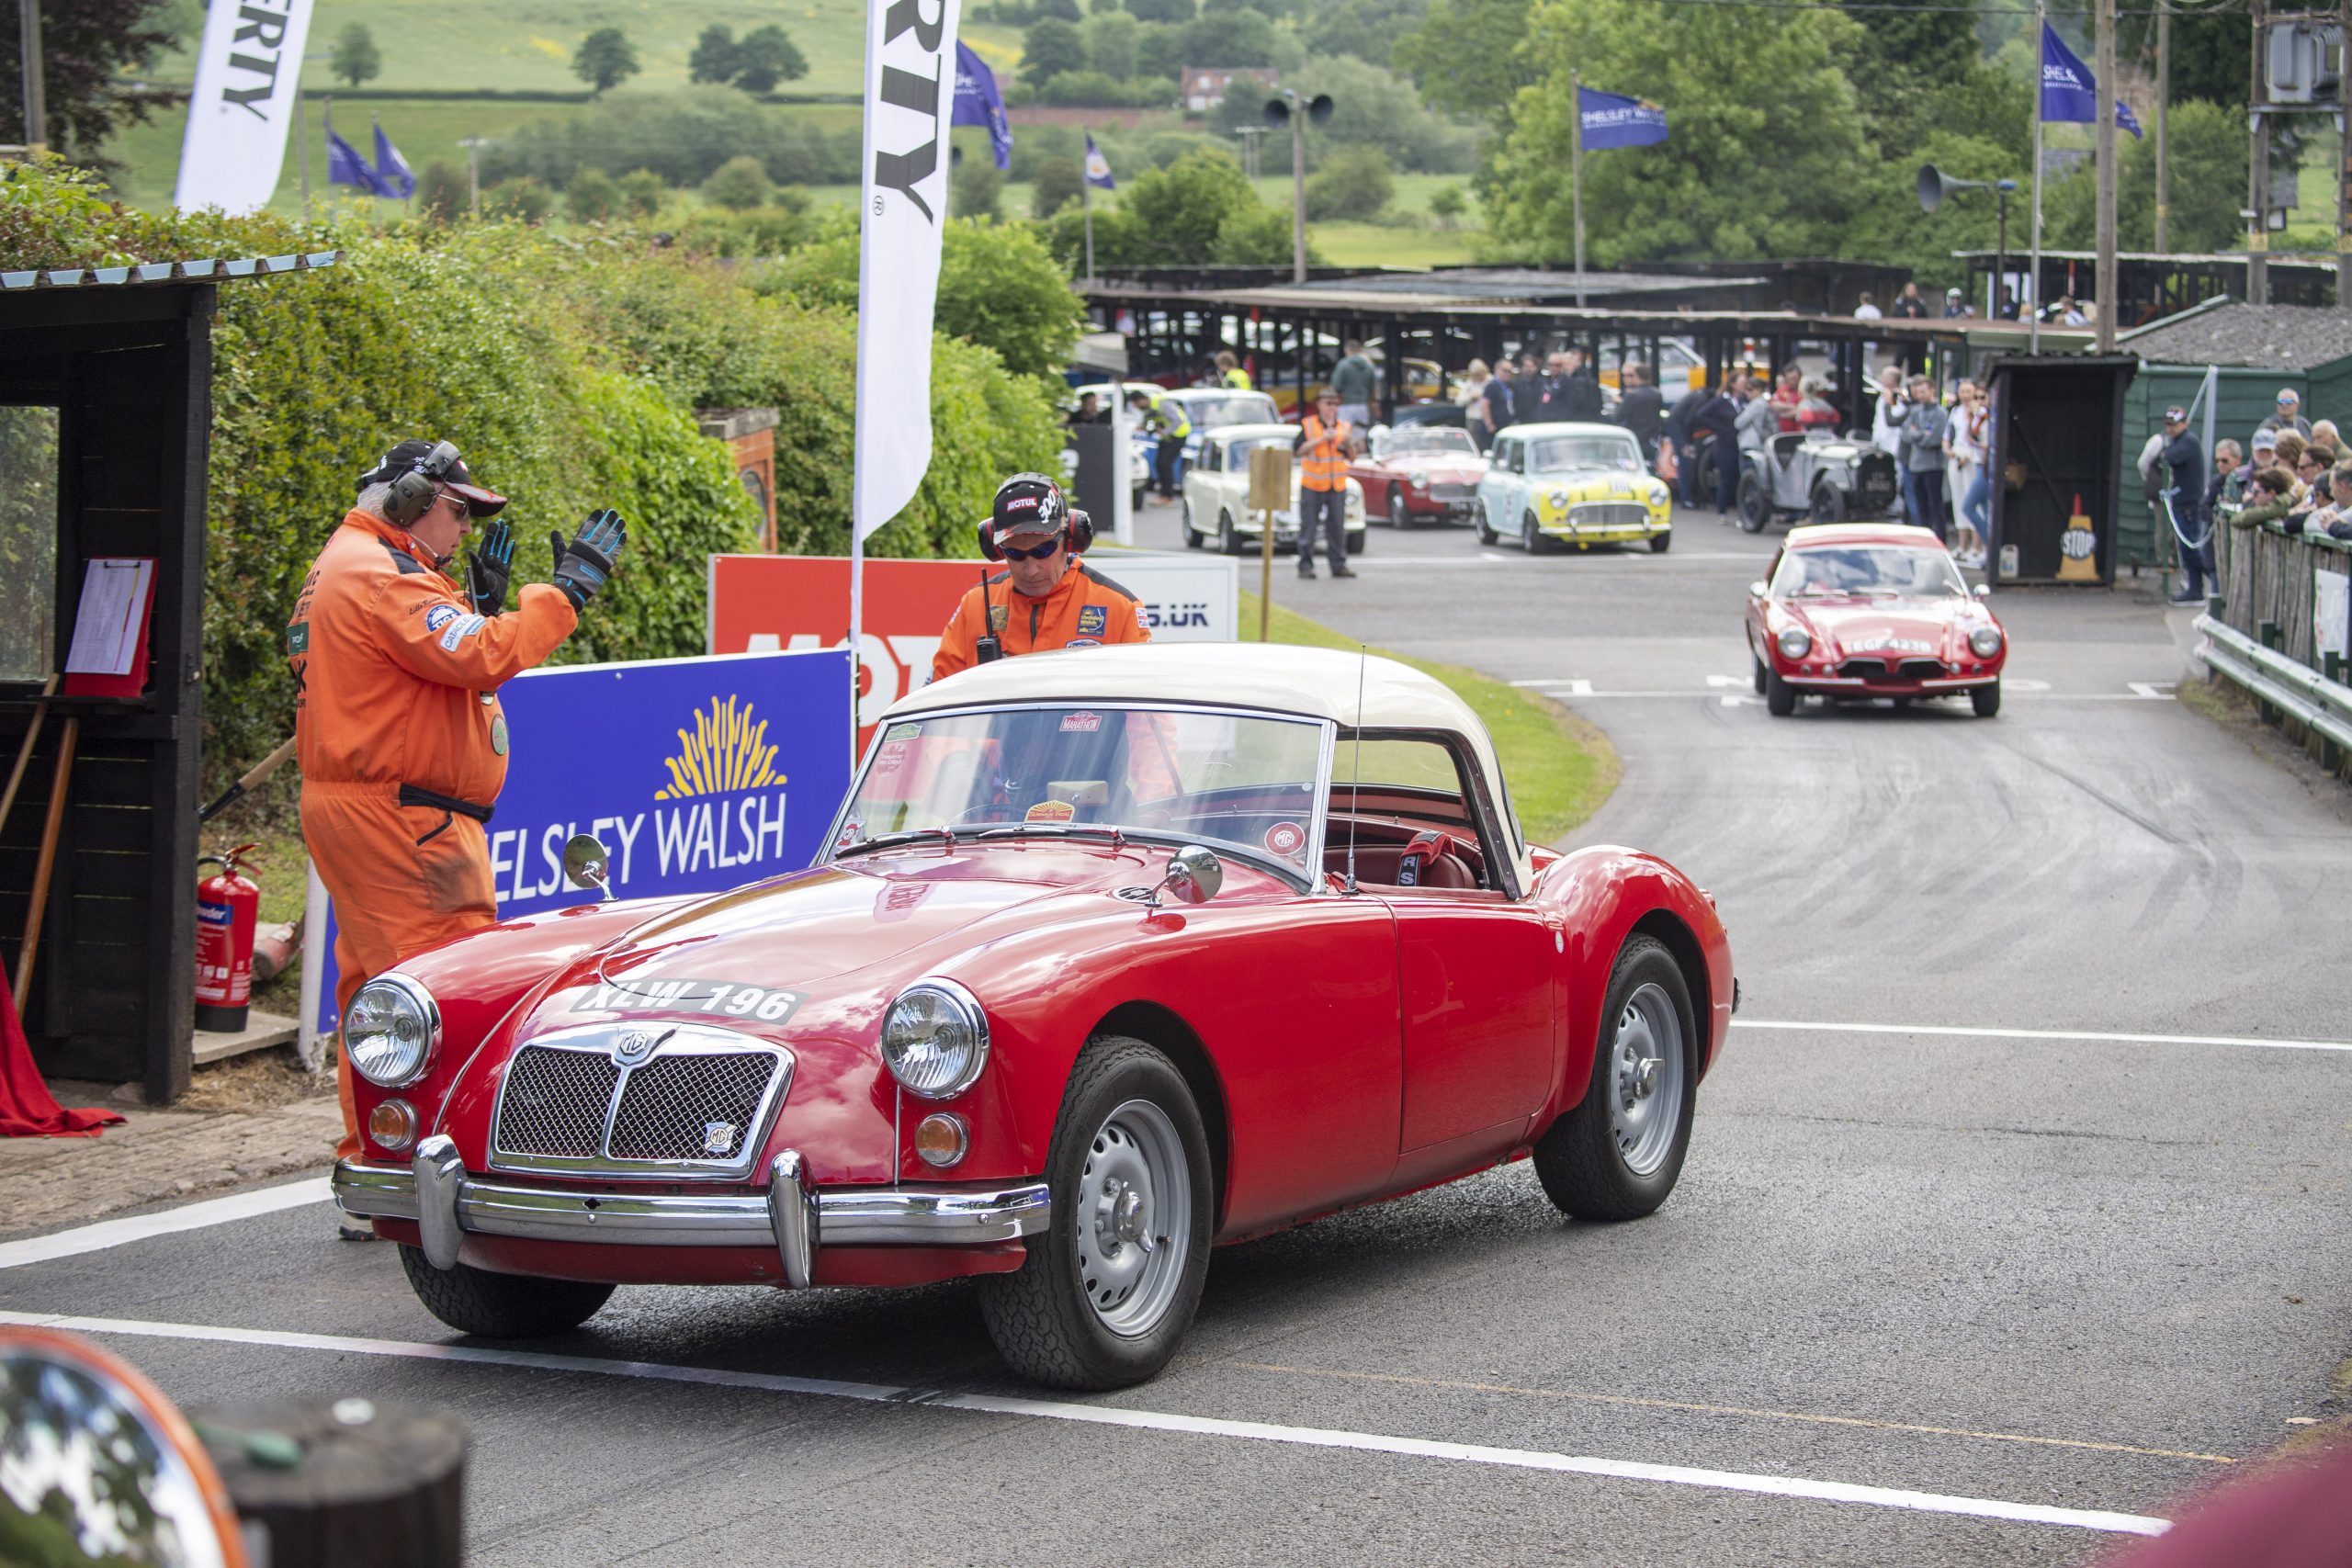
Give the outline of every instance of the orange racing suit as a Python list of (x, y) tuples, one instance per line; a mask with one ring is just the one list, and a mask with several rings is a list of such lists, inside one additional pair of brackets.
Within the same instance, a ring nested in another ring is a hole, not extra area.
[(986, 627), (994, 629), (1007, 656), (1063, 648), (1149, 642), (1149, 631), (1141, 622), (1139, 603), (1129, 590), (1075, 560), (1046, 596), (1035, 598), (1013, 591), (1007, 572), (997, 573), (967, 592), (950, 620), (933, 659), (933, 680), (943, 679), (978, 663), (977, 642)]
[[(494, 689), (545, 659), (576, 626), (576, 614), (563, 592), (548, 584), (525, 584), (517, 611), (480, 617), (454, 581), (431, 565), (432, 554), (405, 529), (354, 510), (334, 532), (307, 578), (288, 629), (288, 654), (296, 676), (301, 829), (314, 864), (335, 906), (338, 1018), (361, 984), (423, 947), (496, 921), (493, 877), (483, 825), (507, 773), (508, 728)], [(338, 1080), (345, 1126), (341, 1158), (359, 1150), (347, 1065), (339, 1064)]]

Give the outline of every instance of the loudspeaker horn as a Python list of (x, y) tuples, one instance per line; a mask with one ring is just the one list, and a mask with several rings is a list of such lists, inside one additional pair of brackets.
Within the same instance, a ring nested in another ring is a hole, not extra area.
[(1287, 123), (1290, 114), (1289, 106), (1280, 97), (1267, 100), (1262, 111), (1262, 117), (1270, 126), (1279, 127)]
[(1333, 99), (1328, 95), (1318, 95), (1307, 104), (1306, 111), (1311, 122), (1319, 125), (1328, 122), (1334, 110)]
[(1917, 197), (1923, 211), (1931, 213), (1937, 210), (1946, 197), (1957, 191), (1973, 188), (1986, 188), (1993, 183), (1961, 179), (1942, 175), (1932, 164), (1921, 166), (1917, 181)]

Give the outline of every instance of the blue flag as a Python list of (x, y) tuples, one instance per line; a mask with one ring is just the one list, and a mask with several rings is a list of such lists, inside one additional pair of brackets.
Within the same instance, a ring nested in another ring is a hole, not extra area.
[(1009, 171), (1012, 139), (1001, 96), (992, 73), (977, 54), (959, 39), (956, 45), (956, 74), (951, 119), (953, 125), (986, 126), (989, 133), (995, 165), (1001, 171)]
[(352, 186), (373, 197), (392, 197), (396, 193), (388, 187), (359, 152), (334, 130), (330, 122), (325, 132), (328, 148), (328, 183)]
[(1582, 146), (1587, 152), (1661, 143), (1668, 140), (1667, 116), (1662, 107), (1646, 101), (1586, 87), (1578, 88)]
[[(2095, 123), (2097, 84), (2093, 74), (2045, 21), (2042, 35), (2042, 75), (2041, 92), (2041, 114), (2045, 122)], [(2116, 127), (2140, 138), (2143, 131), (2129, 106), (2119, 97), (2115, 101)]]
[(379, 183), (388, 193), (405, 200), (413, 196), (415, 186), (413, 172), (384, 132), (379, 120), (375, 125), (376, 161), (375, 171)]
[(1098, 188), (1115, 189), (1114, 180), (1105, 157), (1095, 144), (1090, 130), (1085, 137), (1085, 155), (1083, 171), (1086, 183)]

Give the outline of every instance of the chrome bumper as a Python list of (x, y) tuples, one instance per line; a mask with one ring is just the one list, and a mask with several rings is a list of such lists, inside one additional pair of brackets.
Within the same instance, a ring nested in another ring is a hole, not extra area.
[(818, 1252), (824, 1246), (964, 1247), (1017, 1239), (1042, 1231), (1050, 1220), (1050, 1190), (1041, 1182), (997, 1188), (927, 1185), (816, 1190), (807, 1185), (799, 1155), (786, 1150), (770, 1163), (770, 1188), (763, 1193), (624, 1194), (503, 1183), (468, 1176), (446, 1135), (424, 1139), (408, 1169), (338, 1163), (332, 1185), (339, 1208), (353, 1217), (410, 1220), (418, 1224), (427, 1258), (441, 1269), (455, 1265), (464, 1233), (632, 1247), (775, 1247), (784, 1258), (788, 1283), (808, 1285)]

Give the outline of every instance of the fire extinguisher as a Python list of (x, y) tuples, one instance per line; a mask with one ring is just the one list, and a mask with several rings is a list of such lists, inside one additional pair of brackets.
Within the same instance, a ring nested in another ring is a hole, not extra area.
[(235, 1033), (246, 1029), (260, 890), (256, 883), (243, 874), (243, 860), (258, 846), (248, 844), (233, 849), (225, 856), (208, 855), (198, 860), (199, 873), (208, 863), (220, 867), (220, 872), (198, 885), (195, 1025), (200, 1031)]

